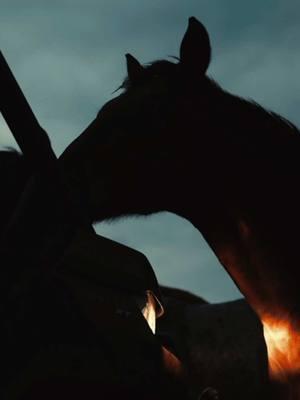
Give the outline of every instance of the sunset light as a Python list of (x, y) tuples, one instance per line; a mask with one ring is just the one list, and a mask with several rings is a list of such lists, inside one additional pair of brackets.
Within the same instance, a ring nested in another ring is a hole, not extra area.
[(294, 329), (288, 321), (267, 317), (261, 322), (263, 323), (264, 337), (266, 342), (268, 354), (269, 368), (270, 378), (279, 382), (285, 382), (296, 375), (300, 374), (300, 333)]

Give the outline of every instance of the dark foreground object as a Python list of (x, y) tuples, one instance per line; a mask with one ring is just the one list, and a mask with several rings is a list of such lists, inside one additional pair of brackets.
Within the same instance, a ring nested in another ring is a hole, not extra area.
[[(82, 242), (89, 243), (95, 239), (81, 196), (81, 191), (74, 192), (59, 170), (47, 135), (40, 126), (4, 59), (0, 53), (1, 111), (23, 153), (32, 176), (23, 188), (24, 192), (1, 228), (1, 239), (0, 256), (2, 264), (0, 317), (2, 338), (1, 345), (1, 363), (3, 368), (0, 384), (0, 399), (66, 399), (99, 398), (146, 399), (183, 398), (186, 394), (181, 381), (167, 370), (166, 359), (170, 359), (179, 365), (179, 361), (161, 346), (151, 331), (133, 299), (134, 294), (144, 292), (136, 281), (130, 280), (131, 286), (125, 284), (129, 277), (118, 273), (118, 268), (130, 269), (142, 255), (104, 239), (98, 238), (98, 254), (88, 266), (89, 253), (83, 254), (83, 262), (78, 266), (74, 260), (70, 261), (67, 255), (73, 247), (77, 248)], [(106, 275), (100, 268), (104, 266), (113, 266)], [(140, 268), (146, 267), (145, 275), (150, 267), (142, 262)], [(113, 247), (113, 252), (104, 251), (109, 247)], [(113, 281), (112, 271), (116, 267)], [(99, 275), (94, 276), (95, 269)]]
[(217, 389), (220, 399), (225, 400), (239, 400), (268, 399), (269, 388), (267, 353), (261, 324), (256, 315), (244, 300), (240, 300), (217, 304), (208, 304), (198, 297), (193, 295), (187, 296), (185, 291), (161, 288), (166, 308), (165, 316), (158, 320), (158, 333), (169, 338), (170, 346), (183, 362), (187, 369), (189, 385), (193, 394), (197, 397), (204, 387), (212, 387)]
[[(179, 399), (186, 398), (187, 390), (183, 383), (179, 361), (166, 350), (152, 333), (134, 301), (134, 292), (110, 286), (112, 274), (104, 275), (105, 268), (115, 269), (116, 275), (121, 262), (123, 267), (131, 267), (126, 262), (137, 263), (147, 272), (148, 266), (143, 255), (111, 241), (98, 237), (98, 244), (102, 249), (103, 258), (97, 260), (98, 270), (94, 268), (95, 264), (82, 263), (76, 265), (72, 256), (74, 248), (78, 255), (78, 247), (83, 245), (86, 249), (90, 233), (78, 237), (58, 263), (50, 269), (28, 268), (12, 282), (1, 311), (1, 328), (2, 332), (1, 363), (6, 367), (1, 376), (1, 399), (9, 400), (16, 399), (89, 399), (114, 398), (131, 399)], [(172, 368), (167, 367), (173, 362)]]

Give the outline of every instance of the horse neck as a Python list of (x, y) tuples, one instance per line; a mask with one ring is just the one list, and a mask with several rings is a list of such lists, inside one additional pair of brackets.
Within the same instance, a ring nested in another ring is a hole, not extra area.
[(221, 262), (242, 292), (263, 323), (268, 348), (271, 374), (275, 379), (284, 380), (300, 375), (300, 329), (299, 280), (300, 276), (298, 243), (300, 218), (299, 208), (300, 198), (298, 191), (299, 173), (298, 159), (300, 147), (298, 130), (287, 122), (255, 105), (236, 98), (231, 98), (223, 108), (224, 118), (220, 118), (216, 123), (222, 130), (225, 157), (220, 161), (218, 180), (214, 184), (219, 190), (212, 191), (212, 195), (205, 203), (205, 210), (200, 207), (201, 201), (194, 198), (191, 206), (186, 210), (186, 216), (201, 232)]
[[(193, 223), (203, 234), (223, 264), (249, 301), (261, 315), (274, 304), (280, 309), (286, 300), (286, 308), (291, 309), (300, 315), (300, 308), (295, 310), (295, 300), (298, 296), (298, 287), (294, 279), (300, 277), (298, 270), (299, 256), (297, 248), (300, 214), (299, 210), (300, 196), (298, 192), (300, 137), (296, 128), (281, 118), (252, 103), (223, 92), (219, 95), (218, 104), (214, 109), (215, 116), (212, 122), (212, 128), (216, 144), (209, 167), (205, 170), (196, 171), (201, 186), (201, 192), (195, 187), (191, 189), (190, 200), (181, 213)], [(267, 292), (266, 288), (273, 284)]]

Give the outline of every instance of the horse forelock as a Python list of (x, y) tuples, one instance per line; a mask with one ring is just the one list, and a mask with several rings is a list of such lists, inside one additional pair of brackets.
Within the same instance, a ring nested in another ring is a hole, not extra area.
[[(174, 79), (176, 73), (178, 69), (178, 63), (174, 63), (170, 61), (161, 59), (148, 63), (144, 65), (144, 71), (143, 78), (140, 84), (146, 83), (152, 80), (153, 78), (158, 77), (169, 79), (173, 77)], [(118, 89), (123, 89), (126, 91), (134, 86), (128, 76), (126, 76), (121, 85)], [(172, 57), (175, 58), (177, 57)]]

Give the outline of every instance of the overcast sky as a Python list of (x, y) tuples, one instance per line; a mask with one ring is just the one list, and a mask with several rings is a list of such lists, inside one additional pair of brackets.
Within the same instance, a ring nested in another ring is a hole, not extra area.
[[(300, 50), (299, 46), (300, 30), (300, 0), (96, 0), (0, 0), (0, 38), (1, 48), (40, 122), (48, 132), (57, 155), (88, 125), (102, 105), (112, 97), (111, 93), (119, 86), (125, 74), (125, 53), (130, 52), (143, 62), (178, 54), (180, 41), (186, 29), (188, 16), (195, 16), (205, 24), (210, 34), (213, 51), (213, 59), (209, 72), (222, 86), (233, 93), (253, 99), (300, 125)], [(149, 258), (161, 283), (188, 289), (211, 301), (223, 301), (240, 297), (239, 293), (197, 231), (185, 220), (166, 213), (147, 218), (128, 219), (111, 224), (97, 225), (97, 231), (101, 234), (140, 250)], [(0, 118), (0, 146), (15, 145), (4, 122)]]

